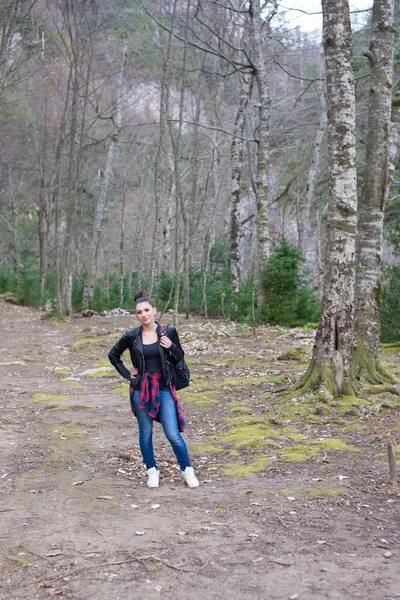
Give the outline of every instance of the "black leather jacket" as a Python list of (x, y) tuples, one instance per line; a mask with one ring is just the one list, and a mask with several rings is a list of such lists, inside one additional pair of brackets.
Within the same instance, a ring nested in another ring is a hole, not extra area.
[[(131, 386), (135, 389), (140, 389), (141, 384), (145, 368), (142, 337), (142, 326), (140, 325), (135, 328), (127, 330), (117, 343), (113, 346), (108, 355), (111, 364), (115, 367), (122, 377), (131, 382)], [(167, 325), (167, 334), (172, 343), (171, 347), (167, 351), (159, 344), (159, 349), (163, 378), (167, 386), (174, 384), (174, 379), (173, 368), (171, 362), (176, 363), (183, 359), (184, 353), (180, 343), (178, 334), (176, 330), (172, 325)], [(139, 374), (135, 377), (131, 379), (131, 371), (126, 367), (120, 357), (126, 349), (129, 349), (131, 359), (133, 367), (139, 369)], [(160, 338), (160, 325), (157, 323), (157, 329), (158, 341)]]

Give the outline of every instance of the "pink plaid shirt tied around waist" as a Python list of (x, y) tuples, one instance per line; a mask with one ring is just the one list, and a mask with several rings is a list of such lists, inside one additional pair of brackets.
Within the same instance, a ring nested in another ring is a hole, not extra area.
[[(160, 422), (159, 412), (161, 399), (160, 394), (160, 380), (162, 376), (162, 372), (150, 373), (145, 372), (141, 383), (139, 409), (143, 410), (147, 410), (147, 414), (153, 419)], [(185, 428), (185, 419), (183, 411), (177, 397), (175, 388), (171, 386), (168, 388), (171, 393), (175, 403), (178, 422), (178, 427), (180, 432), (183, 432)], [(131, 407), (133, 413), (136, 417), (136, 413), (132, 399), (134, 391), (132, 387), (130, 388), (131, 400)]]

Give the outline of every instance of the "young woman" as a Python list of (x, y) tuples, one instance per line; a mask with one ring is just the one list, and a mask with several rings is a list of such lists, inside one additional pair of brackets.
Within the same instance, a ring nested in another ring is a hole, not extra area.
[[(152, 438), (154, 420), (159, 421), (180, 465), (183, 477), (190, 488), (198, 487), (199, 484), (190, 461), (186, 444), (181, 434), (184, 428), (184, 417), (176, 395), (172, 363), (180, 361), (184, 355), (176, 329), (168, 325), (168, 336), (162, 334), (160, 325), (155, 321), (156, 311), (154, 303), (140, 291), (135, 296), (135, 313), (141, 325), (135, 328), (127, 330), (110, 351), (108, 355), (110, 362), (124, 378), (130, 381), (130, 394), (131, 408), (137, 419), (139, 431), (139, 444), (148, 475), (147, 485), (151, 488), (159, 487), (159, 471), (155, 459)], [(121, 355), (129, 348), (133, 368), (130, 372), (121, 359)]]

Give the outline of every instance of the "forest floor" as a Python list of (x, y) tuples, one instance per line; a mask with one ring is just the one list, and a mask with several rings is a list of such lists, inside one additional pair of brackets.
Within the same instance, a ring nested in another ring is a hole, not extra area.
[[(126, 329), (136, 324), (133, 316), (74, 318), (61, 323), (42, 319), (42, 312), (1, 301), (0, 422), (1, 599), (25, 600), (50, 598), (123, 600), (144, 599), (226, 600), (393, 599), (400, 597), (400, 489), (388, 486), (387, 441), (400, 443), (399, 399), (384, 392), (360, 398), (344, 398), (332, 405), (307, 397), (279, 396), (276, 390), (295, 381), (305, 369), (311, 352), (315, 330), (268, 327), (249, 327), (205, 319), (180, 320), (179, 332), (193, 376), (193, 384), (180, 394), (188, 422), (185, 434), (201, 487), (189, 490), (183, 481), (170, 448), (156, 423), (155, 444), (161, 475), (160, 488), (148, 490), (137, 444), (137, 425), (129, 409), (128, 388), (107, 361), (108, 350)], [(387, 366), (400, 377), (400, 348), (387, 348), (382, 356)]]

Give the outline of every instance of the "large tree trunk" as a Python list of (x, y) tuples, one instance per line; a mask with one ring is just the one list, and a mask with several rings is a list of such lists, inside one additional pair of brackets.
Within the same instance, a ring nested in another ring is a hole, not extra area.
[[(253, 45), (252, 64), (258, 92), (259, 121), (257, 143), (258, 148), (257, 155), (256, 182), (257, 222), (256, 221), (259, 271), (269, 258), (270, 248), (269, 220), (269, 139), (270, 103), (269, 86), (264, 64), (262, 32), (265, 23), (261, 16), (260, 0), (250, 0), (249, 5), (252, 45)], [(263, 302), (265, 293), (260, 281), (258, 292), (258, 300), (260, 306)]]
[(328, 244), (325, 267), (321, 316), (313, 351), (313, 356), (307, 372), (297, 386), (299, 393), (319, 388), (330, 397), (350, 394), (352, 390), (350, 373), (353, 343), (355, 288), (355, 249), (357, 214), (357, 197), (355, 155), (355, 99), (349, 6), (348, 0), (323, 0), (323, 30), (327, 83), (329, 184)]
[(383, 379), (390, 379), (379, 363), (378, 353), (380, 326), (380, 313), (379, 309), (380, 297), (381, 248), (383, 227), (383, 212), (387, 189), (388, 171), (390, 114), (391, 116), (394, 35), (393, 16), (393, 0), (373, 0), (372, 35), (369, 50), (366, 54), (370, 62), (371, 72), (371, 79), (369, 105), (368, 132), (365, 171), (358, 217), (356, 294), (356, 326), (355, 351), (353, 361), (353, 374), (356, 379), (364, 378), (373, 383), (382, 383)]

